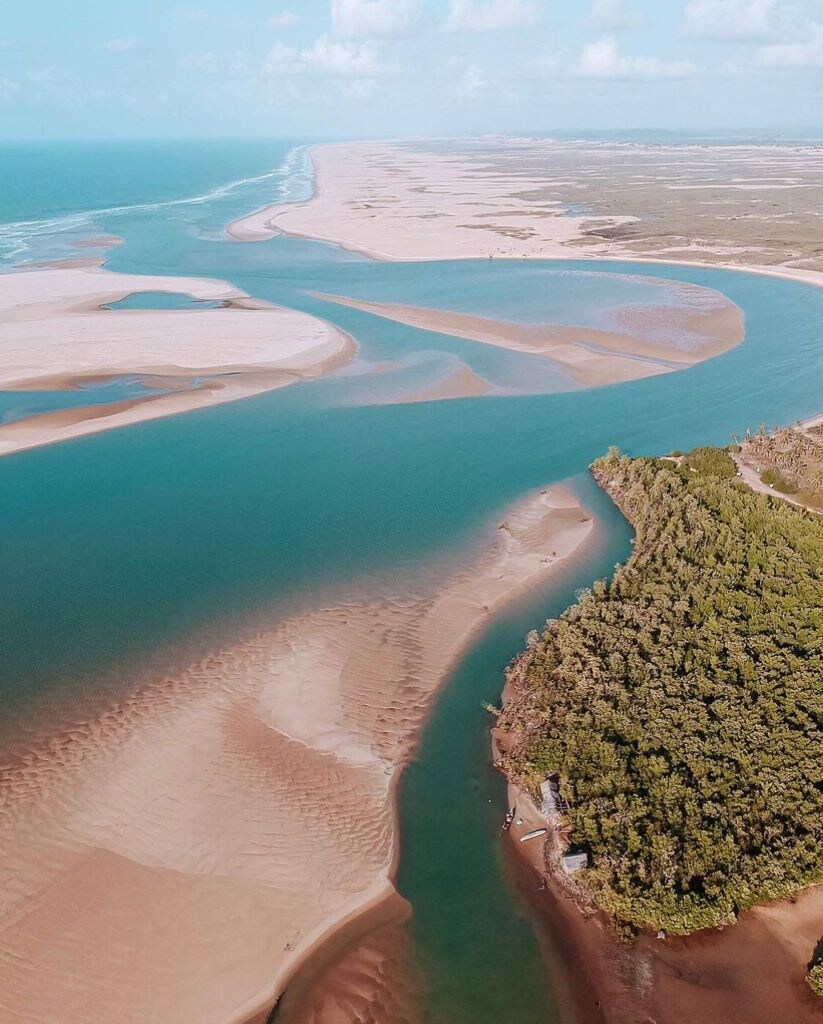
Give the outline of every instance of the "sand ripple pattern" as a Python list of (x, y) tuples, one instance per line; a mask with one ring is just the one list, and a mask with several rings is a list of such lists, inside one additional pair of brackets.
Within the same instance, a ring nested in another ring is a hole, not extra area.
[[(419, 595), (324, 605), (217, 649), (177, 674), (147, 685), (119, 705), (75, 724), (1, 767), (0, 781), (0, 1019), (6, 1024), (211, 1024), (262, 1019), (303, 957), (338, 924), (389, 897), (396, 850), (393, 792), (399, 768), (408, 760), (429, 702), (463, 648), (497, 605), (536, 582), (587, 539), (593, 524), (568, 491), (555, 487), (522, 501), (473, 553), (470, 566)], [(378, 981), (397, 957), (367, 946), (359, 961)], [(352, 994), (341, 1001), (354, 1009), (317, 1020), (369, 1020)], [(350, 989), (351, 962), (332, 987)]]

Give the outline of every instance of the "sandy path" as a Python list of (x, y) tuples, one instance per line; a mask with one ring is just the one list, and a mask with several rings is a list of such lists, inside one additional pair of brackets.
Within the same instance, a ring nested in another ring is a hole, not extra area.
[(750, 466), (742, 461), (738, 456), (734, 456), (734, 460), (737, 466), (741, 479), (753, 490), (773, 498), (778, 498), (796, 506), (811, 511), (815, 511), (801, 502), (763, 482), (757, 472)]
[(398, 770), (408, 759), (430, 700), (463, 649), (495, 608), (544, 577), (585, 542), (593, 524), (568, 491), (555, 487), (522, 501), (466, 555), (467, 568), (443, 581), (435, 567), (419, 594), (320, 607), (217, 650), (185, 670), (139, 688), (131, 698), (30, 746), (4, 767), (0, 781), (0, 1018), (6, 1024), (169, 1024), (224, 1024), (249, 1020), (269, 1008), (302, 958), (340, 921), (389, 896), (396, 851), (393, 793)]
[[(224, 282), (201, 279), (117, 274), (87, 265), (0, 274), (0, 389), (42, 390), (69, 387), (74, 381), (138, 373), (190, 379), (210, 374), (214, 379), (200, 390), (182, 390), (147, 400), (86, 408), (84, 417), (74, 410), (0, 426), (0, 454), (254, 394), (323, 373), (354, 355), (354, 343), (342, 332), (316, 317), (256, 301)], [(182, 292), (197, 299), (230, 302), (226, 308), (170, 311), (140, 310), (102, 310), (100, 306), (140, 291)]]

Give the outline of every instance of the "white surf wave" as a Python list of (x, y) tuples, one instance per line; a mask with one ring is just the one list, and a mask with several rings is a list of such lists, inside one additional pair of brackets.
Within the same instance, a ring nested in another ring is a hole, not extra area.
[(278, 167), (259, 175), (243, 178), (220, 185), (203, 194), (168, 200), (99, 208), (62, 214), (55, 217), (0, 223), (0, 259), (6, 262), (15, 263), (33, 256), (46, 257), (37, 243), (52, 240), (57, 244), (92, 234), (99, 230), (97, 222), (101, 219), (143, 213), (152, 213), (177, 207), (201, 206), (219, 201), (245, 188), (251, 189), (269, 182), (276, 183), (272, 196), (267, 196), (265, 201), (274, 203), (299, 201), (310, 197), (313, 186), (313, 167), (309, 155), (309, 147), (304, 145), (292, 148)]

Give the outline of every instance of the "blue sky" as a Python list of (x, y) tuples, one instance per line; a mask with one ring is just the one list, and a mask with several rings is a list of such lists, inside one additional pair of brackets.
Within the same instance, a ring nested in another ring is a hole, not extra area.
[(203, 0), (177, 6), (164, 0), (72, 0), (16, 0), (5, 7), (0, 25), (0, 138), (245, 135), (362, 136), (374, 134), (575, 129), (819, 126), (823, 121), (823, 0), (283, 0)]

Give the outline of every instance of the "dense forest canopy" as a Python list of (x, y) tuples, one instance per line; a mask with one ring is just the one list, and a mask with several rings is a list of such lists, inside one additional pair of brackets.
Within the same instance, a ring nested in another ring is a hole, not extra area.
[(596, 477), (636, 527), (634, 553), (609, 582), (599, 582), (546, 630), (523, 657), (521, 680), (499, 721), (511, 744), (505, 769), (534, 792), (549, 773), (559, 772), (574, 842), (589, 849), (592, 867), (577, 876), (596, 904), (626, 922), (684, 933), (730, 921), (739, 910), (823, 880), (823, 746), (820, 727), (823, 710), (823, 518), (751, 490), (728, 474), (728, 456), (701, 451), (684, 465), (660, 459), (631, 459), (614, 450), (592, 466)]

